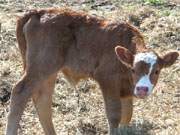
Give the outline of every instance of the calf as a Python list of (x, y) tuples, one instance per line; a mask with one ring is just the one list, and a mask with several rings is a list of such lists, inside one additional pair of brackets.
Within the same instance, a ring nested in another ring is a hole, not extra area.
[(146, 48), (143, 38), (139, 31), (132, 26), (126, 23), (114, 22), (85, 14), (86, 13), (76, 12), (66, 9), (49, 9), (45, 10), (33, 10), (27, 13), (17, 21), (17, 39), (23, 60), (24, 70), (24, 74), (21, 80), (17, 83), (13, 89), (11, 98), (10, 109), (7, 126), (6, 135), (16, 135), (20, 119), (26, 104), (29, 98), (32, 98), (38, 113), (40, 121), (46, 135), (55, 135), (54, 125), (53, 127), (51, 109), (52, 97), (55, 81), (58, 72), (60, 69), (71, 83), (75, 84), (81, 79), (87, 78), (89, 77), (95, 80), (100, 86), (104, 99), (106, 113), (109, 125), (109, 133), (113, 135), (118, 133), (118, 125), (128, 124), (132, 116), (133, 104), (133, 96), (140, 98), (144, 98), (151, 94), (153, 89), (156, 84), (161, 69), (169, 66), (174, 63), (178, 56), (178, 52), (171, 52), (161, 57), (153, 51)]

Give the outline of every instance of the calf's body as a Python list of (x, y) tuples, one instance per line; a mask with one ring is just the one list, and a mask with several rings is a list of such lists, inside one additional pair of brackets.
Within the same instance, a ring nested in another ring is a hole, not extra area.
[(116, 23), (85, 14), (67, 10), (60, 10), (52, 9), (50, 10), (35, 10), (31, 11), (18, 20), (17, 25), (17, 40), (22, 55), (24, 67), (24, 74), (21, 80), (17, 83), (12, 92), (11, 102), (6, 134), (9, 135), (13, 135), (17, 134), (18, 124), (28, 99), (32, 97), (38, 113), (41, 123), (46, 135), (53, 135), (55, 132), (52, 122), (51, 113), (51, 109), (52, 95), (56, 76), (59, 70), (63, 72), (67, 78), (71, 83), (76, 84), (81, 79), (89, 77), (97, 81), (100, 86), (104, 99), (106, 112), (110, 130), (110, 134), (118, 134), (118, 124), (128, 124), (131, 119), (132, 113), (132, 100), (134, 84), (132, 80), (131, 69), (122, 62), (119, 61), (115, 52), (114, 48), (118, 45), (125, 48), (130, 52), (135, 55), (137, 51), (146, 50), (143, 38), (139, 32), (133, 27), (126, 23)]

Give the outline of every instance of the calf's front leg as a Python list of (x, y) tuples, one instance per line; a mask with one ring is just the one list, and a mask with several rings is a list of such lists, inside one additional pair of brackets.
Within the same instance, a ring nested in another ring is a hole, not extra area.
[(119, 126), (120, 127), (119, 130), (121, 131), (119, 131), (121, 135), (127, 135), (129, 134), (127, 128), (128, 130), (128, 125), (131, 120), (133, 111), (133, 99), (131, 98), (122, 98), (121, 101), (121, 120)]
[[(122, 135), (127, 134), (125, 129), (127, 124), (130, 122), (132, 115), (133, 108), (132, 103), (132, 99), (124, 99), (109, 97), (108, 95), (108, 97), (104, 95), (105, 105), (106, 113), (109, 125), (109, 134), (112, 135)], [(119, 127), (120, 125), (120, 129)]]
[(121, 101), (121, 120), (120, 124), (123, 125), (128, 125), (131, 120), (133, 112), (133, 98), (122, 98)]

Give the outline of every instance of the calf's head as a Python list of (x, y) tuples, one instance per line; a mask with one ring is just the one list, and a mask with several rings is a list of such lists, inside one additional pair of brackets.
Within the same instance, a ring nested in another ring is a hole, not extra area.
[(160, 57), (153, 51), (149, 51), (147, 50), (143, 52), (140, 52), (134, 55), (128, 50), (126, 48), (119, 46), (118, 45), (115, 49), (116, 54), (118, 58), (122, 63), (131, 68), (132, 75), (134, 87), (134, 95), (139, 98), (144, 98), (151, 94), (153, 89), (157, 82), (159, 74), (162, 68), (171, 66), (175, 61), (179, 55), (177, 52), (170, 52), (165, 55), (161, 57)]

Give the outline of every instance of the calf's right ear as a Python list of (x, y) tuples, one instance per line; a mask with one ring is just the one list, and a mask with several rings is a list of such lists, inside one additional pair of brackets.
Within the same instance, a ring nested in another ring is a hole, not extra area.
[(129, 50), (125, 48), (120, 46), (116, 46), (115, 48), (115, 52), (118, 58), (122, 63), (126, 65), (131, 66), (133, 65), (134, 56), (133, 55)]

